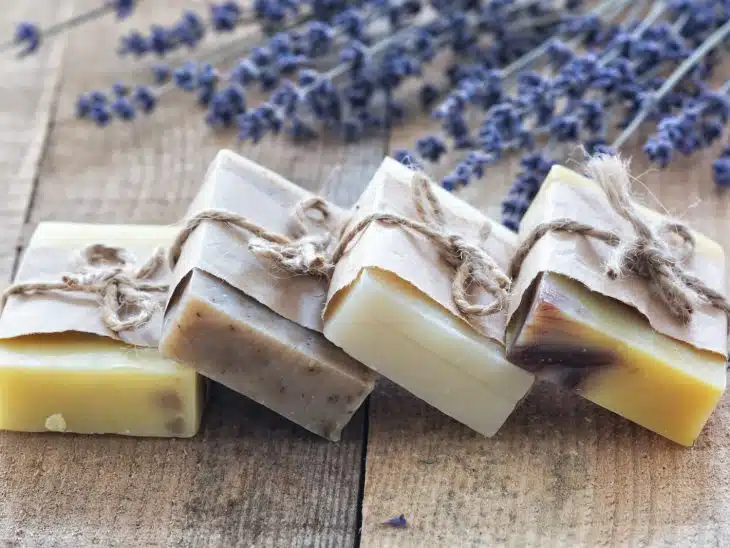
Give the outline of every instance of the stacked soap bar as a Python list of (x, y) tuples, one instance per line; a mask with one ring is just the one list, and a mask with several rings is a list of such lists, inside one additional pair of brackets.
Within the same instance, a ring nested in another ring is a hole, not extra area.
[[(206, 221), (197, 227), (185, 244), (174, 272), (175, 287), (167, 309), (160, 345), (162, 354), (194, 367), (203, 374), (249, 397), (313, 432), (332, 440), (338, 440), (342, 430), (374, 386), (376, 375), (326, 340), (321, 333), (321, 317), (328, 281), (311, 276), (294, 276), (278, 270), (249, 251), (250, 234), (220, 221)], [(189, 216), (208, 209), (228, 209), (273, 232), (287, 234), (290, 229), (291, 211), (300, 200), (311, 197), (309, 193), (277, 175), (229, 151), (221, 151), (210, 167), (201, 191), (189, 210)], [(333, 206), (331, 215), (339, 214)]]
[[(375, 222), (364, 230), (337, 265), (330, 290), (325, 316), (325, 336), (350, 354), (448, 415), (486, 436), (491, 436), (497, 431), (532, 385), (533, 376), (508, 362), (502, 344), (506, 313), (484, 318), (471, 318), (473, 326), (455, 310), (450, 289), (454, 270), (443, 261), (433, 243), (405, 228)], [(387, 157), (380, 167), (354, 209), (358, 214), (351, 224), (371, 213), (384, 211), (417, 219), (410, 186), (415, 172)], [(492, 225), (491, 235), (483, 245), (504, 269), (515, 244), (515, 236), (447, 192), (434, 188), (446, 214), (446, 225), (457, 234), (477, 239), (485, 222)], [(488, 295), (475, 295), (488, 300)]]
[[(636, 279), (613, 281), (605, 280), (605, 285), (592, 290), (576, 279), (587, 266), (586, 253), (607, 252), (599, 244), (579, 236), (549, 235), (533, 248), (522, 271), (516, 283), (518, 287), (529, 285), (509, 325), (508, 359), (542, 378), (555, 382), (618, 414), (683, 445), (691, 445), (699, 434), (722, 395), (726, 385), (725, 320), (721, 314), (707, 315), (702, 333), (693, 334), (706, 347), (700, 348), (678, 338), (682, 331), (671, 337), (654, 329), (644, 314), (620, 300), (605, 295), (622, 289), (612, 283), (631, 284), (637, 290), (644, 281)], [(520, 237), (541, 222), (560, 216), (564, 205), (572, 201), (574, 211), (588, 211), (592, 207), (609, 210), (605, 197), (595, 183), (567, 169), (557, 166), (550, 172), (525, 220)], [(695, 259), (710, 276), (710, 281), (716, 288), (724, 288), (724, 255), (719, 245), (696, 233), (697, 248)], [(568, 268), (552, 271), (557, 265), (556, 257), (572, 259), (572, 273)], [(647, 210), (645, 215), (659, 217)], [(593, 218), (595, 223), (601, 215), (597, 214)]]
[[(81, 315), (86, 322), (98, 316), (97, 304), (81, 295), (34, 294), (11, 297), (0, 319), (0, 334), (4, 337), (0, 342), (0, 429), (37, 432), (48, 431), (84, 433), (106, 433), (139, 436), (190, 437), (197, 432), (203, 407), (203, 382), (193, 369), (160, 356), (156, 349), (133, 345), (97, 333), (83, 332), (87, 327), (73, 324)], [(45, 271), (37, 260), (57, 254), (71, 257), (78, 248), (99, 242), (128, 249), (137, 249), (141, 259), (157, 245), (168, 243), (176, 232), (169, 227), (41, 223), (32, 237), (18, 275), (18, 281), (57, 279), (63, 272)]]

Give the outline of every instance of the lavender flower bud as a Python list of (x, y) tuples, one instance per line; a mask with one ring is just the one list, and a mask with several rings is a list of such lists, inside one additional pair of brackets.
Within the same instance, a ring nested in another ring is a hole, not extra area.
[(154, 78), (156, 84), (161, 85), (169, 81), (172, 75), (172, 72), (169, 66), (165, 64), (156, 64), (151, 68)]
[(129, 121), (135, 118), (135, 111), (133, 106), (130, 100), (126, 97), (120, 96), (111, 104), (111, 109), (117, 117), (125, 121)]
[(191, 61), (187, 61), (183, 66), (175, 69), (173, 73), (173, 79), (176, 86), (186, 91), (193, 91), (197, 85), (196, 79), (197, 65)]
[(134, 103), (143, 113), (148, 114), (152, 112), (156, 106), (157, 100), (155, 93), (146, 86), (137, 86), (132, 94), (132, 99)]
[(725, 188), (730, 187), (730, 157), (726, 156), (722, 156), (713, 162), (713, 175), (715, 183), (719, 186)]
[(673, 150), (672, 142), (667, 139), (659, 137), (655, 137), (648, 140), (644, 147), (644, 150), (651, 162), (664, 169), (671, 161)]
[(110, 4), (114, 7), (118, 19), (122, 19), (126, 18), (131, 15), (134, 10), (136, 6), (136, 0), (110, 0)]
[(232, 70), (229, 78), (231, 81), (239, 84), (245, 86), (257, 80), (260, 76), (260, 70), (250, 59), (239, 60)]
[(416, 143), (416, 150), (421, 157), (431, 162), (438, 162), (441, 157), (447, 150), (445, 143), (439, 138), (433, 135), (429, 135), (420, 139)]
[(18, 24), (15, 29), (13, 40), (15, 44), (24, 46), (19, 55), (22, 56), (28, 55), (35, 52), (39, 47), (41, 40), (41, 32), (39, 27), (34, 23), (25, 21)]

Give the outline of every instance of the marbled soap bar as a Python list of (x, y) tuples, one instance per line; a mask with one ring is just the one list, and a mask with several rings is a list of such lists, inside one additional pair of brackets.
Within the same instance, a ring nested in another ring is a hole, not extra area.
[[(373, 388), (376, 375), (325, 339), (321, 333), (321, 314), (326, 294), (327, 281), (313, 276), (295, 276), (281, 272), (252, 254), (248, 247), (251, 236), (247, 232), (217, 221), (204, 221), (185, 243), (174, 273), (177, 284), (167, 308), (160, 346), (162, 354), (190, 365), (206, 376), (253, 399), (312, 432), (334, 441), (340, 439), (341, 431)], [(275, 174), (229, 151), (222, 151), (211, 165), (200, 193), (191, 207), (189, 214), (213, 208), (230, 210), (274, 232), (287, 234), (292, 208), (297, 202), (312, 195)]]
[[(325, 316), (325, 336), (351, 355), (448, 415), (486, 436), (494, 435), (532, 385), (533, 376), (508, 362), (502, 344), (506, 311), (488, 318), (470, 318), (472, 325), (458, 313), (452, 302), (451, 285), (454, 271), (439, 255), (432, 242), (401, 227), (372, 223), (354, 242), (336, 268)], [(418, 219), (412, 202), (410, 184), (415, 172), (387, 158), (377, 172), (355, 208), (358, 218), (378, 210)], [(435, 188), (446, 214), (447, 226), (456, 233), (476, 240), (484, 223), (492, 224), (492, 231), (483, 245), (504, 269), (515, 244), (515, 236), (454, 196)], [(475, 299), (492, 297), (476, 294)]]
[[(42, 293), (11, 297), (0, 319), (0, 331), (4, 337), (0, 342), (0, 429), (36, 432), (48, 431), (90, 434), (115, 434), (136, 436), (191, 437), (198, 431), (204, 401), (203, 379), (192, 369), (160, 356), (156, 348), (144, 348), (142, 339), (130, 344), (103, 334), (103, 327), (96, 324), (99, 312), (93, 296)], [(93, 225), (57, 223), (41, 223), (32, 238), (18, 276), (19, 280), (39, 279), (50, 280), (59, 277), (57, 257), (71, 257), (80, 247), (99, 242), (134, 250), (140, 260), (158, 244), (166, 245), (175, 232), (170, 227)], [(48, 268), (39, 263), (44, 257), (51, 259)], [(140, 337), (153, 336), (148, 331)]]
[(514, 337), (508, 355), (511, 361), (520, 364), (540, 378), (555, 382), (612, 411), (640, 425), (683, 445), (692, 445), (723, 394), (726, 381), (724, 357), (698, 349), (654, 331), (640, 314), (629, 306), (589, 290), (579, 282), (557, 274), (545, 273), (535, 287), (533, 296), (516, 318)]
[[(593, 266), (595, 254), (608, 254), (609, 250), (585, 237), (559, 234), (540, 244), (541, 248), (530, 252), (544, 257), (537, 275), (522, 296), (521, 304), (512, 316), (508, 330), (508, 358), (541, 378), (557, 383), (638, 424), (683, 445), (692, 446), (722, 395), (726, 386), (725, 318), (711, 310), (696, 312), (703, 315), (704, 327), (678, 326), (660, 316), (665, 312), (652, 302), (644, 281), (634, 277), (612, 281), (601, 271), (594, 291), (577, 278)], [(575, 193), (575, 211), (610, 208), (596, 192), (602, 192), (593, 182), (564, 168), (553, 168), (526, 218), (527, 227), (560, 215), (571, 193)], [(714, 287), (724, 286), (724, 256), (721, 248), (704, 236), (695, 233), (697, 244), (696, 259)], [(661, 326), (674, 330), (671, 336), (652, 327), (648, 317), (621, 299), (632, 300)], [(550, 269), (567, 258), (575, 261), (573, 268), (563, 268), (559, 274)], [(658, 214), (645, 210), (647, 217), (658, 219)], [(685, 338), (698, 342), (694, 345), (679, 338), (684, 333)], [(629, 292), (620, 286), (615, 284), (632, 284)], [(593, 223), (600, 223), (599, 215), (595, 215)], [(709, 348), (696, 347), (705, 343)]]

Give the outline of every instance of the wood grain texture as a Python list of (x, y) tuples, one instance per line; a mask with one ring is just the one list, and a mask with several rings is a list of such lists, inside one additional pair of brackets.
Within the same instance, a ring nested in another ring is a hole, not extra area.
[[(494, 439), (482, 438), (385, 380), (371, 398), (363, 511), (362, 546), (725, 546), (730, 538), (730, 405), (726, 398), (694, 449), (680, 448), (579, 398), (546, 385), (537, 387)], [(338, 445), (324, 442), (231, 391), (216, 386), (200, 437), (190, 440), (140, 440), (119, 438), (0, 433), (0, 543), (12, 546), (351, 546), (357, 542), (358, 504), (364, 413), (357, 414)], [(235, 145), (230, 136), (214, 137), (205, 129), (191, 97), (171, 94), (154, 117), (101, 130), (73, 119), (73, 102), (78, 92), (107, 85), (117, 79), (145, 81), (144, 63), (116, 59), (111, 41), (124, 30), (174, 18), (194, 1), (145, 2), (141, 14), (119, 26), (107, 19), (54, 42), (40, 57), (26, 62), (0, 61), (0, 70), (7, 76), (0, 85), (2, 108), (0, 172), (11, 197), (0, 211), (0, 271), (9, 274), (29, 202), (34, 202), (24, 234), (28, 235), (39, 220), (168, 223), (178, 219), (197, 190), (205, 168), (219, 147)], [(302, 148), (277, 139), (240, 151), (313, 190), (329, 180), (328, 194), (343, 206), (353, 202), (388, 149), (413, 143), (413, 136), (433, 127), (425, 118), (399, 131), (387, 146), (381, 138), (349, 147), (328, 141)], [(713, 189), (709, 169), (713, 151), (675, 163), (671, 173), (651, 173), (643, 180), (669, 209), (728, 247), (730, 243), (730, 197)], [(500, 168), (462, 193), (466, 199), (496, 218), (503, 192), (517, 169), (512, 165)], [(15, 3), (0, 15), (4, 29), (17, 19), (54, 20), (73, 7), (77, 12), (96, 4), (94, 0), (39, 5)], [(399, 531), (381, 526), (381, 522), (403, 512), (410, 526)], [(45, 154), (48, 119), (60, 84), (60, 101)]]
[[(0, 188), (4, 197), (0, 208), (0, 288), (8, 282), (12, 273), (22, 229), (31, 200), (37, 178), (39, 163), (47, 141), (50, 120), (55, 106), (61, 75), (61, 59), (67, 42), (63, 37), (29, 60), (19, 61), (9, 51), (0, 56), (0, 114)], [(50, 4), (13, 2), (3, 6), (0, 21), (3, 37), (13, 36), (15, 22), (23, 20), (34, 20), (46, 25), (65, 17), (70, 13), (72, 6), (71, 0), (64, 0)]]
[[(385, 382), (371, 396), (363, 510), (362, 547), (471, 546), (727, 546), (730, 533), (730, 403), (726, 396), (693, 449), (680, 447), (582, 399), (548, 385), (538, 385), (493, 439), (484, 439), (391, 383)], [(671, 212), (720, 242), (727, 251), (730, 244), (730, 193), (719, 191), (712, 182), (711, 163), (719, 151), (719, 146), (688, 159), (677, 159), (670, 171), (649, 171), (636, 139), (629, 151), (635, 153), (634, 173), (643, 175), (636, 191), (652, 204), (652, 194)], [(498, 219), (499, 202), (518, 168), (509, 162), (462, 192), (468, 201)], [(392, 135), (392, 146), (412, 147), (415, 135), (434, 129), (422, 120), (418, 129), (410, 126)], [(410, 525), (405, 530), (385, 527), (381, 522), (404, 513)], [(455, 158), (448, 158), (433, 170), (440, 175), (447, 165), (454, 165)]]
[[(0, 509), (0, 542), (28, 546), (351, 546), (355, 544), (362, 446), (363, 412), (356, 414), (338, 444), (319, 439), (247, 399), (221, 387), (215, 387), (200, 435), (192, 440), (141, 440), (117, 438), (0, 433), (0, 489), (4, 499)], [(151, 21), (170, 21), (195, 1), (144, 2), (140, 15), (118, 27), (110, 18), (71, 34), (64, 62), (59, 108), (25, 235), (41, 220), (165, 223), (177, 221), (200, 186), (205, 169), (220, 147), (238, 148), (233, 135), (211, 136), (192, 97), (171, 93), (154, 116), (129, 124), (118, 123), (103, 130), (73, 119), (73, 104), (79, 91), (105, 87), (117, 80), (145, 81), (149, 76), (138, 67), (149, 66), (153, 60), (136, 62), (116, 59), (113, 39), (124, 29), (147, 26)], [(383, 156), (383, 137), (352, 147), (326, 142), (305, 148), (291, 145), (287, 140), (268, 140), (255, 148), (244, 148), (241, 152), (312, 190), (327, 182), (328, 195), (343, 206), (353, 202)], [(77, 12), (99, 2), (89, 0), (76, 3)]]

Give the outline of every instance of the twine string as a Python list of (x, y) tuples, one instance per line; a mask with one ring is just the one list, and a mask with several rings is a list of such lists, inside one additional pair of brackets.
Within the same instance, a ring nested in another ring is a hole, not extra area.
[(161, 248), (157, 248), (146, 262), (135, 270), (130, 271), (130, 261), (124, 249), (106, 246), (102, 244), (95, 244), (82, 249), (79, 254), (80, 266), (78, 272), (63, 274), (59, 282), (24, 282), (13, 284), (4, 291), (0, 304), (3, 309), (7, 300), (12, 295), (22, 295), (53, 292), (80, 293), (96, 295), (103, 323), (111, 331), (117, 333), (138, 328), (148, 323), (161, 305), (155, 293), (166, 293), (169, 288), (167, 284), (156, 283), (148, 281), (164, 263), (165, 251)]
[[(252, 232), (253, 237), (248, 245), (250, 251), (279, 269), (296, 275), (311, 275), (331, 279), (335, 267), (355, 238), (374, 222), (401, 227), (423, 235), (437, 247), (441, 256), (455, 271), (452, 281), (452, 296), (459, 312), (467, 316), (487, 316), (506, 309), (511, 280), (482, 247), (480, 242), (473, 242), (448, 229), (443, 208), (433, 189), (433, 182), (422, 173), (417, 173), (412, 184), (412, 197), (420, 221), (388, 212), (376, 212), (361, 219), (347, 231), (347, 224), (335, 226), (334, 216), (327, 202), (322, 197), (313, 197), (300, 201), (293, 210), (291, 217), (294, 227), (292, 237), (272, 232), (243, 216), (229, 211), (217, 209), (204, 210), (187, 219), (170, 249), (169, 256), (170, 266), (174, 267), (180, 256), (183, 246), (194, 230), (205, 220), (221, 222)], [(470, 297), (472, 286), (481, 287), (496, 298), (490, 304), (472, 304)], [(308, 221), (326, 227), (322, 233), (313, 234), (307, 226)], [(489, 237), (491, 226), (486, 223), (479, 236), (484, 239)], [(312, 212), (317, 212), (321, 218), (314, 220)]]
[(694, 237), (688, 227), (680, 222), (669, 219), (653, 227), (642, 215), (631, 193), (631, 178), (627, 163), (616, 155), (597, 155), (590, 159), (586, 165), (587, 175), (598, 183), (606, 195), (611, 208), (631, 225), (633, 234), (624, 238), (611, 231), (598, 229), (590, 225), (566, 218), (558, 219), (539, 224), (528, 234), (514, 255), (510, 268), (510, 275), (514, 280), (518, 275), (526, 257), (537, 241), (550, 232), (573, 234), (592, 238), (603, 242), (613, 248), (611, 255), (604, 266), (606, 275), (613, 280), (632, 275), (646, 280), (652, 293), (664, 304), (672, 317), (683, 324), (688, 324), (698, 303), (708, 303), (730, 317), (730, 305), (725, 297), (687, 270), (686, 264), (694, 256), (696, 244)]

